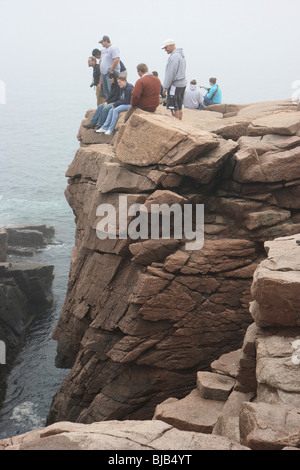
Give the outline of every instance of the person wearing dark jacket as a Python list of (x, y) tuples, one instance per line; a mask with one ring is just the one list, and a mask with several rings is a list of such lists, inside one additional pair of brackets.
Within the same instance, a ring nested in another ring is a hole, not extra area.
[(117, 80), (120, 87), (120, 93), (119, 98), (112, 106), (108, 114), (107, 118), (105, 122), (102, 126), (97, 132), (101, 133), (105, 133), (105, 135), (111, 135), (114, 130), (119, 118), (119, 113), (126, 111), (131, 107), (130, 102), (131, 104), (131, 96), (133, 88), (133, 85), (128, 83), (126, 78), (120, 76)]
[(93, 80), (90, 86), (92, 89), (92, 87), (96, 88), (97, 106), (104, 102), (101, 100), (100, 91), (101, 82), (100, 67), (95, 57), (91, 56), (88, 60), (88, 65), (89, 67), (93, 67)]
[(89, 129), (100, 129), (107, 117), (110, 110), (115, 102), (118, 101), (120, 94), (120, 88), (116, 78), (118, 78), (117, 74), (113, 72), (114, 73), (110, 73), (109, 77), (111, 84), (111, 91), (109, 96), (107, 100), (102, 104), (98, 107), (91, 120), (89, 124), (83, 126), (84, 128)]

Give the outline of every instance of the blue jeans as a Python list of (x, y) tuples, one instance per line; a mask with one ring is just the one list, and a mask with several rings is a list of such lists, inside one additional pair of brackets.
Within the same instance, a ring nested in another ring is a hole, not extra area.
[(207, 106), (216, 104), (218, 103), (216, 103), (211, 99), (207, 98), (207, 96), (204, 96), (204, 105)]
[(109, 74), (105, 74), (101, 73), (102, 84), (103, 92), (106, 98), (107, 99), (108, 99), (111, 89), (111, 83), (109, 79)]
[(122, 112), (129, 110), (129, 108), (132, 106), (128, 105), (121, 105), (116, 108), (111, 108), (109, 112), (106, 120), (102, 127), (105, 131), (106, 130), (114, 131), (116, 125), (119, 118), (119, 114)]
[(110, 103), (105, 106), (102, 104), (99, 106), (98, 107), (96, 111), (91, 120), (91, 124), (94, 124), (100, 127), (102, 127), (102, 126), (106, 119), (108, 115), (109, 111), (112, 107), (114, 103)]

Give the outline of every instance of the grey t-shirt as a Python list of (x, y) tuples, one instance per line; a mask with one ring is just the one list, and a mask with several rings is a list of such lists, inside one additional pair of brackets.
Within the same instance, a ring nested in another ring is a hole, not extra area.
[[(101, 52), (101, 73), (105, 75), (109, 73), (108, 72), (112, 65), (114, 59), (116, 58), (120, 58), (120, 54), (119, 49), (115, 46), (111, 45), (107, 48), (104, 48)], [(120, 73), (120, 62), (116, 68), (115, 67), (115, 72)]]

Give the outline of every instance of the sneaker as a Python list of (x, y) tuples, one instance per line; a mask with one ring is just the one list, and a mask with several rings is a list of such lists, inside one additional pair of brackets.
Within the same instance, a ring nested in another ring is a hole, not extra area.
[(82, 126), (86, 129), (94, 129), (96, 127), (95, 124), (92, 124), (90, 123), (86, 125), (84, 125)]
[(107, 132), (105, 129), (101, 128), (95, 131), (95, 132), (99, 133), (103, 133)]
[(108, 136), (112, 134), (112, 131), (111, 130), (107, 130), (105, 133), (105, 135), (109, 135)]

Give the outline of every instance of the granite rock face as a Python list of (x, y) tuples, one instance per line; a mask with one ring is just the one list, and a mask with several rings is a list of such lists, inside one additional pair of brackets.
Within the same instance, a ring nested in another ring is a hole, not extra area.
[[(0, 441), (0, 450), (77, 450), (108, 450), (123, 451), (137, 450), (141, 451), (170, 450), (209, 450), (213, 449), (223, 451), (240, 451), (248, 448), (221, 436), (203, 434), (196, 432), (181, 431), (161, 421), (113, 421), (109, 422), (94, 423), (87, 425), (67, 422), (55, 424), (51, 426), (19, 436)], [(131, 456), (130, 465), (134, 462)], [(184, 463), (188, 463), (187, 456)], [(135, 466), (139, 466), (137, 460)]]
[[(299, 114), (290, 102), (263, 108), (263, 112), (246, 112), (247, 106), (207, 119), (197, 111), (184, 113), (186, 119), (181, 123), (160, 111), (152, 115), (140, 111), (134, 112), (127, 122), (121, 121), (110, 145), (82, 139), (85, 132), (81, 126), (79, 133), (81, 145), (67, 172), (69, 178), (66, 197), (74, 212), (76, 224), (76, 237), (65, 304), (53, 335), (58, 344), (57, 366), (72, 369), (54, 397), (47, 424), (65, 420), (81, 423), (108, 420), (152, 418), (156, 405), (170, 398), (180, 400), (194, 389), (196, 372), (209, 370), (210, 364), (221, 356), (241, 348), (246, 331), (253, 320), (249, 312), (249, 304), (253, 299), (250, 288), (256, 268), (266, 256), (262, 244), (279, 236), (297, 234), (300, 230), (299, 208), (293, 198), (300, 188), (296, 165), (299, 146), (298, 126)], [(101, 218), (97, 210), (99, 206), (115, 207), (117, 236), (122, 227), (120, 197), (125, 198), (129, 207), (135, 204), (142, 205), (145, 211), (155, 204), (175, 205), (182, 209), (187, 205), (205, 204), (205, 240), (202, 249), (186, 249), (186, 239), (174, 236), (167, 240), (143, 238), (134, 240), (129, 237), (100, 239), (96, 231)], [(255, 136), (249, 131), (255, 124)], [(249, 383), (254, 379), (249, 372)]]

